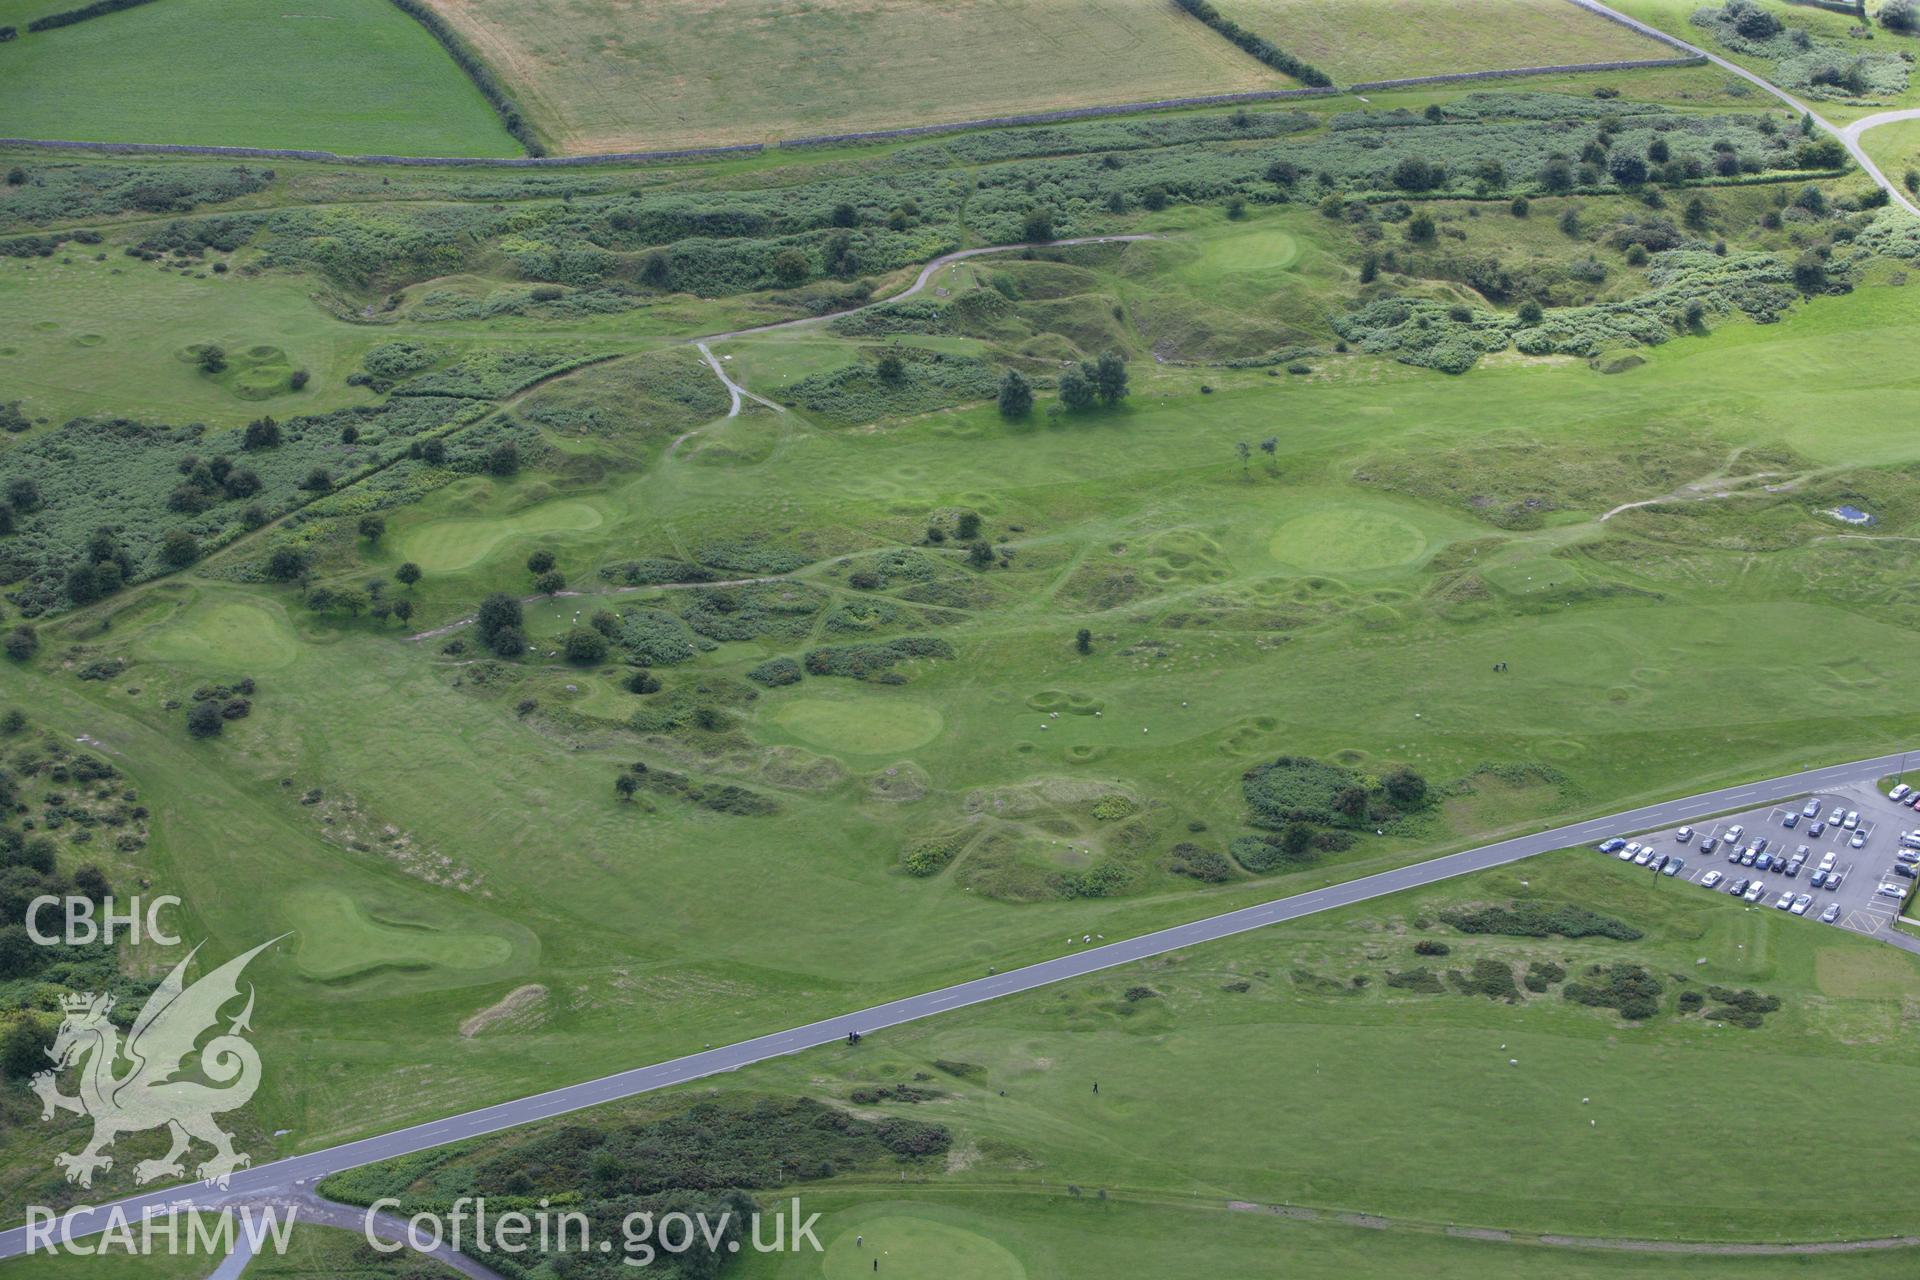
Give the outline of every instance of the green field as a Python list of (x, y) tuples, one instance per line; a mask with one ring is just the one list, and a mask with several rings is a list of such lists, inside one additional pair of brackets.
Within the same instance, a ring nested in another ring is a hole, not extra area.
[[(216, 0), (170, 1), (19, 38), (0, 50), (0, 114), (12, 136), (46, 139), (319, 149), (348, 154), (502, 156), (520, 153), (485, 100), (424, 29), (383, 0), (306, 0), (297, 12), (225, 5)], [(22, 31), (28, 17), (55, 10), (58, 4), (19, 6)]]
[(1459, 72), (1658, 58), (1678, 56), (1660, 44), (1600, 17), (1570, 8), (1561, 0), (1248, 0), (1216, 0), (1219, 12), (1325, 71), (1341, 84)]
[(933, 6), (904, 1), (760, 4), (755, 0), (668, 4), (659, 10), (561, 11), (522, 0), (435, 4), (504, 77), (560, 152), (585, 153), (727, 144), (948, 122), (1025, 112), (1291, 86), (1291, 81), (1248, 57), (1169, 5), (1110, 5), (1088, 0), (964, 0)]
[[(125, 170), (188, 183), (189, 210), (116, 205), (119, 178), (27, 156), (15, 232), (101, 231), (0, 265), (26, 428), (0, 449), (8, 502), (6, 630), (31, 619), (39, 648), (0, 664), (0, 705), (26, 711), (0, 757), (57, 870), (4, 867), (10, 894), (97, 862), (114, 885), (181, 896), (186, 933), (220, 957), (292, 931), (252, 966), (265, 1084), (237, 1123), (257, 1163), (1058, 955), (1065, 937), (1122, 937), (1635, 803), (1887, 750), (1911, 729), (1916, 627), (1911, 271), (1920, 247), (1894, 211), (1858, 207), (1866, 183), (1793, 169), (1794, 119), (1756, 113), (1699, 79), (1682, 112), (1557, 85), (1552, 96), (1434, 92), (1240, 114), (1225, 110), (680, 169), (446, 175), (296, 164), (237, 195), (184, 162)], [(1614, 880), (1613, 865), (1569, 855), (915, 1028), (722, 1082), (777, 1094), (908, 1083), (934, 1056), (981, 1066), (915, 1110), (962, 1135), (952, 1160), (833, 1182), (913, 1264), (949, 1273), (1053, 1275), (1083, 1213), (1114, 1213), (1110, 1275), (1126, 1241), (1217, 1234), (1220, 1273), (1257, 1273), (1278, 1230), (1309, 1275), (1384, 1256), (1455, 1272), (1536, 1266), (1531, 1247), (1445, 1237), (1445, 1226), (1658, 1239), (1834, 1239), (1915, 1230), (1839, 1132), (1887, 1134), (1883, 1104), (1912, 1065), (1897, 1032), (1914, 975), (1896, 953), (1830, 931)], [(1449, 937), (1459, 959), (1605, 958), (1615, 943), (1450, 937), (1414, 918), (1464, 892), (1519, 897), (1535, 874), (1556, 894), (1638, 922), (1637, 963), (1781, 994), (1787, 1008), (1751, 1031), (1671, 1015), (1634, 1027), (1553, 994), (1514, 1005), (1385, 987), (1415, 936)], [(1812, 1070), (1833, 1098), (1779, 1127), (1820, 1191), (1726, 1139), (1726, 1116), (1672, 1080), (1797, 1081)], [(1539, 169), (1599, 137), (1707, 162), (1724, 139), (1759, 168), (1635, 189), (1550, 194)], [(62, 1202), (51, 1154), (79, 1135), (0, 1082), (0, 1204)], [(824, 318), (896, 288), (936, 252), (1017, 237), (1037, 202), (1075, 234), (1148, 231), (1160, 239), (968, 259), (907, 304)], [(1362, 795), (1359, 815), (1275, 818), (1259, 782), (1279, 757), (1311, 757)], [(711, 343), (732, 378), (782, 406), (739, 415), (687, 340), (744, 322), (803, 317), (803, 326)], [(1126, 356), (1132, 392), (1114, 407), (1063, 408), (1061, 376), (1110, 350)], [(489, 592), (520, 599), (526, 652), (469, 622)], [(0, 983), (0, 1021), (37, 1027), (50, 981)], [(225, 383), (179, 355), (210, 340), (252, 362)], [(992, 400), (1008, 368), (1036, 388), (1032, 413), (1006, 419)], [(128, 1137), (94, 1197), (125, 1191), (150, 1136)], [(67, 570), (125, 572), (137, 581), (90, 602)], [(248, 400), (284, 366), (311, 369), (307, 388)], [(1424, 192), (1395, 177), (1406, 157), (1449, 166)], [(1564, 1265), (1600, 1273), (1648, 1260), (1579, 1252)], [(155, 554), (184, 531), (198, 559), (172, 573)], [(1377, 800), (1404, 766), (1427, 784), (1404, 803)], [(1855, 530), (1825, 514), (1845, 501), (1878, 517)], [(1313, 1205), (1311, 1222), (1226, 1204)], [(128, 975), (162, 972), (163, 952), (128, 953)]]

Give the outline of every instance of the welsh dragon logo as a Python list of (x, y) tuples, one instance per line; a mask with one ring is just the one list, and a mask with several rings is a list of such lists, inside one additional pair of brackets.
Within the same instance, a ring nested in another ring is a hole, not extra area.
[[(115, 1003), (112, 995), (69, 995), (61, 998), (65, 1017), (47, 1054), (56, 1066), (33, 1077), (31, 1085), (43, 1102), (43, 1122), (62, 1110), (93, 1118), (93, 1137), (80, 1152), (55, 1156), (68, 1181), (90, 1188), (95, 1171), (111, 1171), (113, 1160), (104, 1153), (118, 1135), (166, 1126), (172, 1145), (164, 1158), (140, 1161), (135, 1172), (138, 1183), (185, 1176), (182, 1159), (195, 1139), (214, 1147), (213, 1157), (199, 1165), (195, 1174), (209, 1184), (225, 1188), (233, 1171), (250, 1165), (250, 1157), (233, 1149), (232, 1136), (215, 1123), (214, 1116), (243, 1107), (259, 1088), (261, 1069), (257, 1051), (246, 1039), (255, 998), (249, 983), (245, 1006), (223, 1032), (200, 1045), (201, 1036), (218, 1025), (223, 1007), (240, 996), (239, 979), (247, 964), (277, 938), (240, 955), (189, 986), (184, 979), (198, 946), (154, 990), (121, 1044), (119, 1029), (108, 1019)], [(79, 1095), (72, 1098), (59, 1092), (58, 1074), (79, 1066)], [(198, 1058), (198, 1080), (185, 1070), (190, 1059)]]

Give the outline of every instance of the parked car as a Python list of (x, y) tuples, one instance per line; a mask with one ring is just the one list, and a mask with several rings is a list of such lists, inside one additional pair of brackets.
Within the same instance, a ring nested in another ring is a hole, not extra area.
[(1717, 870), (1712, 870), (1703, 875), (1699, 882), (1701, 886), (1711, 889), (1717, 886), (1724, 878), (1721, 872)]
[(1856, 831), (1851, 837), (1849, 841), (1849, 846), (1856, 849), (1864, 847), (1866, 843), (1867, 838), (1865, 833)]
[(1912, 865), (1904, 863), (1896, 863), (1889, 869), (1892, 875), (1909, 879), (1913, 879), (1920, 874)]
[(1910, 798), (1908, 802), (1909, 806), (1920, 811), (1920, 792), (1916, 792), (1916, 794)]
[(1802, 815), (1808, 818), (1818, 817), (1822, 807), (1822, 802), (1818, 799), (1808, 799), (1802, 810)]
[(1837, 859), (1837, 854), (1833, 851), (1829, 850), (1824, 854), (1820, 864), (1821, 869), (1829, 871), (1834, 867)]
[(1794, 893), (1787, 891), (1779, 894), (1773, 905), (1778, 910), (1789, 910), (1794, 902)]
[(1641, 847), (1636, 841), (1624, 845), (1618, 852), (1616, 856), (1621, 860), (1632, 860), (1638, 853)]
[(1729, 843), (1738, 843), (1744, 833), (1744, 827), (1737, 824), (1728, 828), (1722, 838)]
[(1728, 888), (1727, 891), (1731, 896), (1743, 896), (1751, 882), (1744, 878), (1735, 880)]
[(1852, 830), (1857, 828), (1860, 820), (1860, 815), (1858, 811), (1848, 811), (1841, 824), (1844, 829)]
[(1814, 837), (1818, 837), (1825, 831), (1826, 827), (1825, 821), (1815, 820), (1808, 826), (1808, 834)]
[(1911, 863), (1920, 862), (1920, 850), (1909, 848), (1903, 848), (1896, 851), (1896, 860), (1902, 863)]
[(1875, 891), (1877, 895), (1897, 900), (1904, 899), (1907, 891), (1906, 887), (1896, 882), (1887, 882), (1879, 885)]
[(1655, 857), (1649, 864), (1650, 868), (1656, 872), (1662, 871), (1671, 859), (1671, 855), (1662, 854)]
[(1678, 875), (1685, 865), (1684, 859), (1677, 857), (1672, 857), (1667, 862), (1661, 873), (1668, 877), (1673, 877)]
[(1809, 880), (1810, 886), (1817, 889), (1824, 887), (1827, 877), (1827, 871), (1823, 868), (1816, 868), (1810, 875)]
[(1784, 875), (1790, 878), (1796, 878), (1805, 863), (1805, 854), (1796, 854), (1793, 858), (1789, 859), (1784, 869)]
[(1693, 838), (1694, 832), (1690, 826), (1683, 826), (1676, 831), (1675, 836), (1676, 841), (1680, 843), (1688, 843)]
[(1716, 848), (1718, 842), (1712, 837), (1707, 837), (1702, 840), (1699, 848), (1702, 855), (1710, 855)]
[(1622, 838), (1614, 837), (1603, 842), (1597, 847), (1600, 852), (1611, 854), (1624, 847), (1627, 842)]
[(1819, 918), (1820, 922), (1831, 924), (1836, 921), (1840, 910), (1839, 903), (1833, 903), (1823, 910)]
[(1797, 827), (1800, 820), (1800, 815), (1795, 813), (1790, 812), (1785, 815), (1782, 822), (1783, 826), (1790, 829)]
[(1740, 865), (1750, 867), (1755, 866), (1758, 856), (1753, 849), (1749, 848), (1741, 853), (1739, 860)]
[(1633, 859), (1635, 865), (1644, 866), (1648, 864), (1654, 856), (1655, 852), (1651, 846), (1643, 846)]
[(1836, 871), (1829, 873), (1825, 886), (1825, 889), (1830, 892), (1836, 892), (1839, 888), (1844, 878), (1842, 873)]
[(1805, 914), (1812, 900), (1811, 895), (1803, 893), (1796, 896), (1790, 909), (1792, 914), (1799, 915)]
[(1905, 848), (1914, 849), (1920, 849), (1920, 830), (1911, 832), (1902, 832), (1899, 843)]
[(1912, 794), (1913, 788), (1907, 784), (1899, 783), (1888, 792), (1888, 799), (1898, 802)]
[(1764, 883), (1756, 879), (1749, 886), (1743, 897), (1749, 903), (1755, 903), (1760, 900), (1765, 890)]
[(1765, 837), (1758, 837), (1751, 846), (1756, 853), (1764, 852), (1770, 847), (1770, 841)]

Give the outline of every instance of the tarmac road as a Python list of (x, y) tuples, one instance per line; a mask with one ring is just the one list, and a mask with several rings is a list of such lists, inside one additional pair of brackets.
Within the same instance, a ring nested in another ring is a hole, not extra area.
[[(757, 1062), (844, 1040), (850, 1031), (869, 1033), (1231, 936), (1616, 835), (1627, 835), (1876, 779), (1900, 771), (1907, 757), (1893, 754), (1728, 787), (1494, 843), (1096, 947), (1091, 946), (1042, 962), (720, 1047), (237, 1172), (225, 1191), (194, 1184), (136, 1195), (109, 1205), (74, 1211), (70, 1231), (77, 1238), (105, 1229), (112, 1208), (136, 1223), (142, 1212), (253, 1203), (298, 1191), (333, 1173), (442, 1146), (749, 1066)], [(29, 1247), (26, 1227), (0, 1232), (0, 1259), (21, 1255)], [(1920, 940), (1890, 931), (1877, 937), (1919, 954)]]

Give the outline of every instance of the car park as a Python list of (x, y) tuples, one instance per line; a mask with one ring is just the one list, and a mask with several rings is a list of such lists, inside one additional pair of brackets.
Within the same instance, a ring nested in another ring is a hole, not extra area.
[(1820, 922), (1831, 924), (1837, 920), (1840, 908), (1838, 903), (1828, 904), (1819, 917)]
[(1746, 891), (1742, 896), (1749, 903), (1755, 903), (1760, 900), (1765, 890), (1764, 883), (1756, 879), (1749, 884)]
[(1688, 826), (1683, 826), (1676, 831), (1675, 836), (1676, 841), (1683, 844), (1690, 842), (1695, 832)]
[(1850, 847), (1857, 849), (1865, 846), (1867, 838), (1866, 834), (1862, 832), (1856, 831), (1851, 837), (1849, 841)]
[(1800, 815), (1790, 812), (1783, 817), (1782, 825), (1789, 829), (1797, 827), (1800, 820)]
[(1597, 846), (1600, 852), (1609, 854), (1614, 853), (1623, 848), (1627, 842), (1622, 838), (1614, 837)]
[(1790, 909), (1792, 914), (1804, 916), (1812, 900), (1812, 895), (1803, 893), (1796, 896)]
[(1710, 889), (1716, 887), (1724, 877), (1718, 870), (1712, 870), (1703, 875), (1699, 882), (1701, 886)]
[(1669, 858), (1661, 873), (1668, 877), (1675, 877), (1685, 868), (1685, 860), (1678, 857)]

